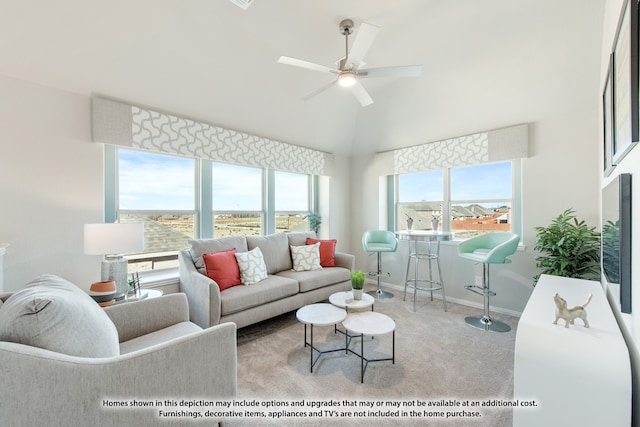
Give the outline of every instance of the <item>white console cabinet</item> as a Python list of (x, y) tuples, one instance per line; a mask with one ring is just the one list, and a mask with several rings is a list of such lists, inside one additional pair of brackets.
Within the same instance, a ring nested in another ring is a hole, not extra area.
[[(520, 402), (536, 401), (536, 407), (514, 407), (513, 427), (566, 426), (592, 426), (631, 427), (631, 370), (628, 350), (605, 294), (599, 282), (542, 275), (532, 293), (519, 322), (516, 336), (514, 364), (514, 398)], [(580, 318), (575, 320), (575, 324), (566, 329), (562, 319), (554, 326), (555, 306), (553, 297), (556, 292), (567, 301), (568, 307), (582, 305), (590, 293), (594, 296), (586, 309), (590, 328), (585, 328)]]

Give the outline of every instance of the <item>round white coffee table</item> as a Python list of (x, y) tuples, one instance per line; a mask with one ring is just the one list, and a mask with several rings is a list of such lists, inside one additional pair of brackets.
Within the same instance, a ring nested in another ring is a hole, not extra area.
[[(338, 351), (346, 351), (347, 347), (329, 350), (320, 350), (313, 346), (313, 334), (314, 326), (326, 326), (333, 325), (334, 329), (337, 324), (344, 321), (347, 316), (346, 310), (327, 303), (318, 303), (304, 306), (296, 312), (297, 319), (305, 325), (304, 345), (310, 347), (310, 372), (313, 372), (313, 368), (322, 354)], [(307, 341), (307, 325), (310, 325), (310, 342)], [(314, 361), (314, 350), (318, 353)]]
[(354, 300), (352, 291), (346, 291), (344, 292), (337, 292), (330, 295), (329, 299), (330, 303), (338, 307), (346, 309), (361, 309), (371, 307), (371, 310), (373, 310), (373, 306), (376, 298), (363, 292), (361, 300)]
[[(348, 317), (342, 322), (348, 333), (360, 336), (361, 344), (360, 354), (348, 348), (348, 351), (360, 357), (361, 359), (361, 382), (363, 382), (364, 374), (369, 362), (390, 361), (395, 365), (395, 322), (389, 317), (383, 314), (371, 311), (349, 313)], [(392, 356), (389, 358), (367, 359), (364, 354), (364, 336), (374, 336), (387, 334), (392, 332)]]

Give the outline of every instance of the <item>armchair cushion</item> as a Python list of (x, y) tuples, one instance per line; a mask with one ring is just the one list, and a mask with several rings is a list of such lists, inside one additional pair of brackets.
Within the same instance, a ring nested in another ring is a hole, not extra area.
[(68, 281), (53, 275), (43, 275), (34, 279), (21, 290), (13, 294), (0, 308), (0, 340), (33, 346), (72, 356), (89, 357), (110, 357), (119, 355), (119, 342), (116, 327), (108, 316), (90, 296)]

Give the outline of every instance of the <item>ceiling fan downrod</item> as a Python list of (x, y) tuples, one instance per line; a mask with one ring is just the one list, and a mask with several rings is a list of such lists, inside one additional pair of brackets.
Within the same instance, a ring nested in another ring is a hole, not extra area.
[(346, 64), (347, 64), (349, 51), (348, 37), (353, 31), (354, 22), (350, 19), (345, 19), (340, 22), (339, 26), (341, 34), (345, 35), (345, 58), (341, 61), (340, 68), (341, 71), (344, 71)]

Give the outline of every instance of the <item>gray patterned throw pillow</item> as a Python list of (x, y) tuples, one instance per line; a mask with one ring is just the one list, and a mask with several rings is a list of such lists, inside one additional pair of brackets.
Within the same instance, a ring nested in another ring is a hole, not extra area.
[(241, 282), (246, 285), (251, 285), (259, 282), (267, 277), (267, 270), (263, 255), (259, 247), (257, 247), (247, 252), (237, 252), (235, 255), (240, 270)]
[(306, 271), (321, 270), (319, 249), (320, 243), (316, 243), (311, 245), (295, 246), (291, 246), (291, 251), (293, 263), (293, 271)]

